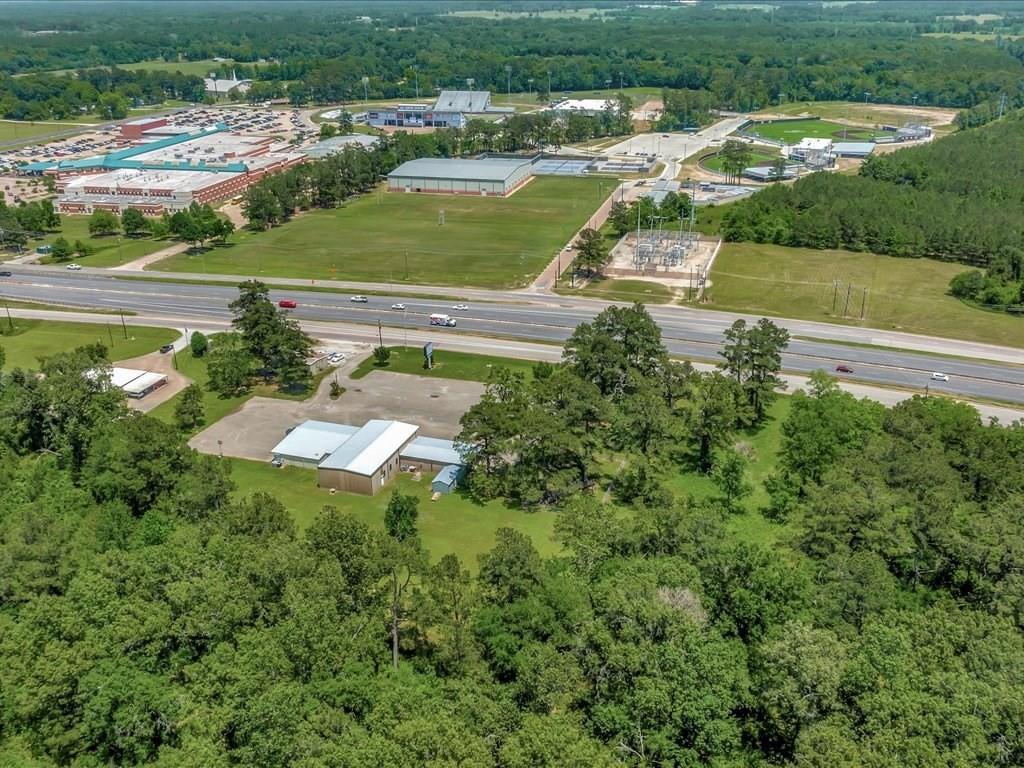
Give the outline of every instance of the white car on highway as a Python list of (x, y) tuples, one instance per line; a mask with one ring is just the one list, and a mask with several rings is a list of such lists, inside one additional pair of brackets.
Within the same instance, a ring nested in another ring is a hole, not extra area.
[(396, 303), (391, 306), (392, 310), (402, 311), (406, 311), (406, 305), (403, 303)]
[(357, 303), (368, 303), (368, 298), (363, 295), (355, 295), (350, 298), (350, 302)]
[(80, 265), (76, 263), (71, 263), (67, 265), (66, 264), (66, 269), (69, 270), (75, 271), (80, 270), (82, 269), (81, 265)]
[(468, 305), (464, 304), (456, 304), (451, 308), (455, 311), (468, 311), (469, 309)]
[(943, 373), (937, 372), (932, 372), (930, 378), (932, 381), (949, 382), (950, 379), (948, 375)]

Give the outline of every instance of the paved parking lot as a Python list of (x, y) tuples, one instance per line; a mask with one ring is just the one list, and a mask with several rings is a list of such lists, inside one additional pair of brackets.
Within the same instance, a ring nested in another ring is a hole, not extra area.
[(480, 383), (424, 377), (376, 371), (359, 380), (351, 380), (347, 375), (367, 353), (351, 355), (337, 371), (338, 382), (347, 389), (336, 401), (329, 398), (332, 376), (326, 377), (314, 396), (301, 402), (261, 397), (251, 398), (239, 411), (222, 419), (195, 436), (190, 442), (191, 447), (205, 453), (216, 454), (222, 449), (224, 455), (257, 460), (269, 460), (271, 448), (285, 436), (285, 430), (311, 418), (359, 426), (373, 418), (402, 420), (420, 426), (420, 435), (452, 439), (460, 430), (459, 420), (464, 411), (479, 400), (484, 388)]

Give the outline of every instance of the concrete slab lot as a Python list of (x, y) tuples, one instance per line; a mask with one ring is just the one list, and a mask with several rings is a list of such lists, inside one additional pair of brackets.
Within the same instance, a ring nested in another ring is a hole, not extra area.
[(418, 425), (422, 436), (452, 438), (460, 431), (459, 420), (466, 409), (479, 400), (484, 388), (481, 383), (432, 378), (376, 371), (359, 380), (349, 380), (348, 374), (360, 360), (356, 355), (338, 369), (338, 381), (347, 391), (335, 401), (328, 396), (333, 375), (325, 378), (315, 396), (300, 402), (262, 397), (253, 397), (238, 410), (208, 427), (190, 440), (190, 445), (201, 452), (215, 454), (222, 450), (224, 455), (257, 460), (270, 460), (270, 450), (285, 436), (286, 430), (308, 419), (330, 421), (360, 426), (370, 419), (395, 419)]

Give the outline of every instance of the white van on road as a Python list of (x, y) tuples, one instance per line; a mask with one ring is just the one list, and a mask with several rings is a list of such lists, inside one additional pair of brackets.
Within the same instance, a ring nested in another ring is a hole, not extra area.
[(446, 314), (431, 314), (429, 319), (430, 325), (433, 325), (447, 327), (455, 327), (457, 324), (456, 319)]

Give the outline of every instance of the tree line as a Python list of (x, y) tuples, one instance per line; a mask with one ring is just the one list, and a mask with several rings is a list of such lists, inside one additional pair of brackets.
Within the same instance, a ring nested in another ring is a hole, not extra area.
[[(995, 45), (982, 41), (926, 37), (922, 33), (945, 30), (942, 3), (888, 3), (883, 7), (786, 4), (767, 13), (707, 5), (667, 9), (610, 7), (592, 18), (559, 19), (527, 16), (504, 20), (449, 15), (463, 7), (446, 4), (352, 5), (282, 8), (190, 7), (186, 4), (168, 3), (117, 13), (105, 9), (41, 8), (28, 19), (15, 11), (5, 13), (0, 70), (12, 75), (64, 69), (85, 70), (156, 59), (195, 61), (223, 57), (234, 61), (210, 64), (218, 71), (256, 79), (259, 99), (285, 95), (318, 103), (359, 100), (366, 91), (371, 98), (408, 100), (467, 83), (496, 92), (534, 92), (546, 99), (559, 92), (629, 86), (672, 89), (692, 96), (672, 97), (664, 128), (698, 124), (709, 107), (750, 111), (790, 100), (862, 100), (866, 91), (880, 102), (971, 108), (1007, 96), (1012, 107), (1021, 105), (1021, 45)], [(42, 115), (49, 97), (32, 93), (23, 99)], [(1001, 7), (998, 12), (1010, 27), (1020, 19), (1013, 7)], [(113, 83), (100, 85), (101, 94), (120, 92)]]
[[(987, 426), (969, 405), (918, 396), (889, 409), (844, 393), (821, 373), (789, 405), (766, 513), (786, 526), (776, 540), (751, 535), (729, 496), (696, 497), (669, 481), (679, 471), (673, 453), (699, 453), (701, 441), (664, 435), (633, 399), (665, 415), (671, 391), (692, 425), (730, 417), (762, 383), (749, 367), (752, 328), (737, 329), (727, 369), (695, 382), (667, 364), (642, 309), (612, 310), (578, 333), (560, 366), (539, 366), (529, 384), (497, 371), (484, 400), (507, 398), (510, 418), (528, 418), (531, 426), (506, 446), (519, 466), (511, 478), (499, 474), (511, 455), (481, 435), (476, 462), (489, 458), (500, 480), (482, 485), (537, 504), (536, 486), (556, 509), (557, 556), (543, 557), (528, 535), (503, 527), (477, 563), (430, 555), (421, 541), (417, 497), (394, 492), (373, 524), (329, 504), (301, 531), (287, 506), (270, 494), (237, 487), (231, 460), (195, 453), (175, 427), (125, 407), (123, 393), (105, 384), (106, 352), (99, 344), (47, 358), (39, 371), (0, 371), (0, 762), (35, 768), (92, 764), (189, 768), (477, 766), (533, 768), (665, 765), (780, 766), (1022, 765), (1024, 758), (1019, 702), (1024, 696), (1024, 590), (1021, 579), (1024, 426)], [(609, 496), (584, 487), (578, 459), (593, 450), (633, 456)], [(597, 426), (596, 435), (559, 428), (563, 405)], [(742, 449), (742, 430), (713, 445), (717, 462)], [(467, 427), (502, 413), (486, 404), (467, 415)]]
[(1024, 196), (1018, 183), (1024, 164), (1018, 149), (1024, 145), (1024, 116), (1015, 112), (1000, 121), (890, 154), (872, 156), (863, 163), (857, 176), (821, 172), (801, 178), (791, 185), (773, 185), (731, 206), (723, 218), (722, 233), (727, 240), (744, 240), (814, 248), (841, 248), (907, 257), (923, 257), (962, 262), (983, 268), (994, 266), (992, 277), (1010, 276), (1005, 292), (1001, 287), (999, 303), (1020, 303), (1018, 277), (1000, 266), (1019, 245), (1024, 234)]

